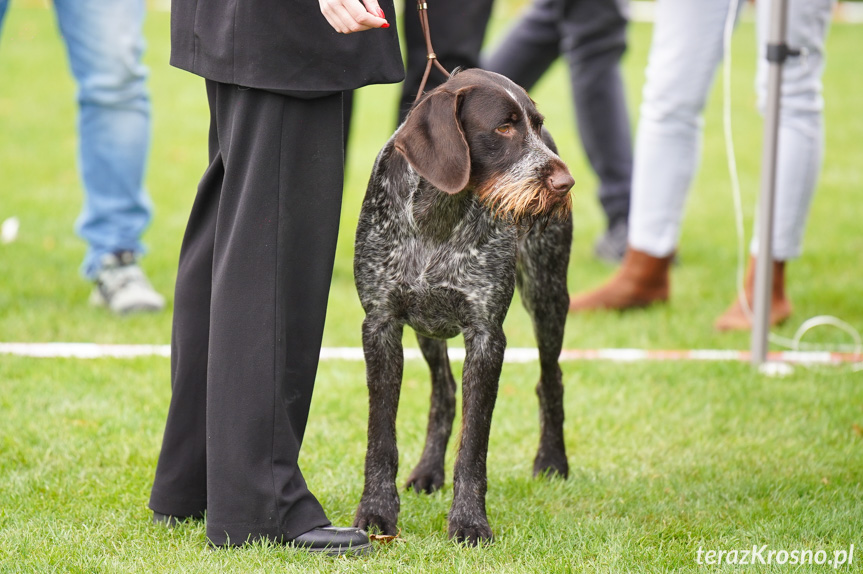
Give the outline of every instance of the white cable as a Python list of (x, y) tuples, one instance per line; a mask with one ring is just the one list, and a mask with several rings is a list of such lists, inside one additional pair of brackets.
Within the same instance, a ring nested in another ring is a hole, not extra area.
[(734, 145), (731, 121), (731, 70), (732, 66), (731, 43), (739, 5), (739, 0), (730, 0), (723, 33), (723, 124), (725, 140), (726, 155), (731, 182), (735, 213), (735, 220), (737, 236), (737, 265), (736, 278), (737, 294), (745, 313), (752, 321), (752, 314), (744, 291), (744, 240), (745, 236), (741, 198), (741, 192)]
[[(744, 313), (752, 325), (753, 313), (746, 296), (744, 282), (745, 252), (745, 235), (740, 185), (733, 139), (731, 105), (731, 70), (732, 64), (731, 43), (739, 6), (739, 0), (730, 0), (723, 33), (723, 123), (726, 153), (734, 204), (737, 236), (737, 295)], [(771, 343), (797, 351), (802, 349), (851, 352), (859, 354), (863, 349), (860, 334), (854, 327), (838, 318), (827, 315), (820, 315), (807, 320), (799, 327), (792, 340), (770, 332), (767, 336)], [(801, 339), (809, 330), (820, 326), (832, 326), (849, 334), (854, 341), (854, 345), (838, 345), (828, 346), (802, 343)]]
[(807, 331), (817, 326), (824, 325), (831, 325), (845, 331), (854, 339), (855, 345), (854, 353), (860, 354), (863, 345), (861, 345), (861, 337), (858, 331), (848, 323), (832, 316), (823, 315), (811, 318), (806, 321), (800, 326), (795, 334), (793, 341), (795, 351), (799, 346), (800, 340)]

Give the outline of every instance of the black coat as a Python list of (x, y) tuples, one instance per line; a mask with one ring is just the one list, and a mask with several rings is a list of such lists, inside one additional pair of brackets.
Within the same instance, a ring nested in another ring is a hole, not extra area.
[(391, 27), (344, 35), (336, 32), (321, 13), (318, 0), (172, 0), (171, 21), (171, 64), (214, 81), (276, 91), (333, 92), (354, 89), (368, 84), (397, 82), (403, 79), (404, 71), (395, 24), (396, 16), (392, 0), (379, 1)]

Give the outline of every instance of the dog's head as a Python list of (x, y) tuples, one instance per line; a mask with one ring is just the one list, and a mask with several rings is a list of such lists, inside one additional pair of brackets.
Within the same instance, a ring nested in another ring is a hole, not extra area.
[(395, 136), (394, 144), (419, 175), (444, 192), (454, 194), (470, 188), (498, 216), (516, 221), (545, 216), (566, 217), (571, 209), (570, 190), (574, 182), (569, 170), (558, 156), (550, 135), (542, 126), (543, 118), (525, 90), (501, 75), (477, 69), (470, 69), (455, 74), (445, 83), (427, 94), (412, 110)]

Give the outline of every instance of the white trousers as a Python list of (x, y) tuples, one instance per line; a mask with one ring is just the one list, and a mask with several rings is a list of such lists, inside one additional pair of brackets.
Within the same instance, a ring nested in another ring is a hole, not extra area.
[[(702, 132), (702, 112), (723, 54), (723, 31), (731, 0), (659, 0), (636, 138), (629, 234), (629, 245), (656, 257), (666, 257), (676, 249), (686, 198), (699, 161)], [(821, 165), (823, 152), (822, 97), (821, 79), (824, 62), (824, 44), (830, 21), (833, 0), (789, 0), (788, 45), (805, 51), (805, 56), (788, 58), (783, 69), (773, 243), (773, 258), (784, 261), (800, 255), (805, 224)], [(763, 114), (766, 97), (768, 63), (765, 58), (770, 16), (770, 0), (757, 0), (758, 66), (756, 84), (759, 106)], [(754, 237), (749, 249), (753, 255), (757, 253), (757, 241)]]

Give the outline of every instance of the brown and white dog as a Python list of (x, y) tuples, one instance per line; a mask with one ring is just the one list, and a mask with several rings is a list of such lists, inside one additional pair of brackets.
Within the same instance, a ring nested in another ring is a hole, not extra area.
[(364, 492), (353, 525), (395, 535), (400, 498), (395, 482), (398, 463), (395, 423), (403, 370), (402, 326), (413, 327), (432, 374), (431, 410), (424, 453), (407, 481), (416, 491), (431, 492), (443, 486), (445, 452), (455, 413), (455, 384), (447, 355), (446, 340), (463, 333), (466, 349), (463, 379), (462, 425), (453, 482), (454, 497), (449, 517), (449, 536), (472, 544), (493, 539), (485, 508), (487, 484), (486, 462), (490, 427), (506, 345), (502, 326), (517, 284), (532, 320), (539, 347), (541, 373), (538, 387), (541, 422), (540, 444), (534, 463), (534, 474), (569, 474), (563, 436), (563, 387), (558, 363), (569, 301), (566, 280), (572, 232), (570, 190), (574, 182), (542, 125), (543, 119), (525, 91), (501, 75), (474, 69), (453, 74), (447, 82), (425, 95), (378, 155), (363, 204), (356, 236), (354, 270), (359, 295), (366, 314), (362, 329), (370, 405)]

